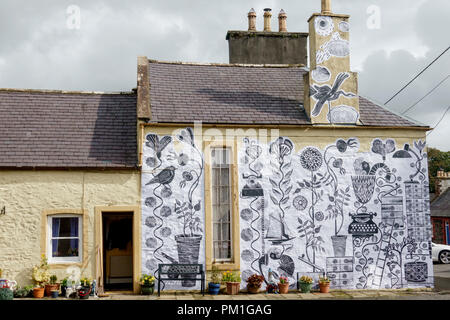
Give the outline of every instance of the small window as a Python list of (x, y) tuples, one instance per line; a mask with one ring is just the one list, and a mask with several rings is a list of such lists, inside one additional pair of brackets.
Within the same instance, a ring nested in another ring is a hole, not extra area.
[(53, 215), (48, 217), (48, 227), (49, 233), (48, 252), (47, 254), (49, 263), (54, 263), (81, 262), (82, 241), (81, 237), (82, 231), (82, 221), (81, 216), (75, 215)]
[(212, 190), (212, 200), (213, 234), (213, 256), (215, 261), (223, 262), (224, 261), (231, 261), (232, 256), (231, 229), (232, 224), (231, 217), (232, 217), (231, 210), (232, 206), (231, 199), (231, 179), (230, 150), (229, 148), (212, 148), (211, 152)]

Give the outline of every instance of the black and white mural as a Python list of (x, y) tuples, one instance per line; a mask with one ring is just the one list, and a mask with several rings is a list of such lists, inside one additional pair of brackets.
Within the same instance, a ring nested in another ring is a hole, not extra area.
[(374, 139), (371, 143), (369, 152), (361, 152), (358, 138), (340, 139), (323, 149), (311, 146), (296, 150), (293, 142), (287, 137), (281, 137), (267, 144), (261, 144), (256, 140), (245, 138), (239, 153), (239, 167), (241, 250), (242, 287), (245, 287), (245, 279), (254, 272), (267, 276), (268, 268), (273, 269), (275, 277), (284, 276), (289, 277), (292, 287), (296, 285), (297, 273), (316, 278), (324, 272), (332, 279), (332, 288), (376, 289), (414, 287), (433, 287), (431, 252), (431, 230), (428, 191), (427, 162), (424, 142), (418, 140), (411, 145), (398, 146), (393, 139)]
[[(163, 263), (184, 264), (205, 262), (204, 235), (204, 162), (202, 151), (196, 145), (192, 128), (187, 128), (172, 136), (161, 136), (151, 133), (146, 135), (143, 152), (144, 160), (142, 175), (142, 251), (142, 273), (153, 273), (157, 277), (158, 264)], [(170, 289), (199, 289), (199, 284), (189, 280), (172, 282), (167, 281), (163, 284), (163, 288)]]

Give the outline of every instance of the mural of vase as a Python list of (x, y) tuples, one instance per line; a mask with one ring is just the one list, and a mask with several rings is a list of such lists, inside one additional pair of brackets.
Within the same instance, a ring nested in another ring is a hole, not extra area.
[(346, 244), (347, 236), (345, 235), (334, 235), (336, 236), (331, 236), (333, 246), (334, 254), (335, 257), (344, 257), (346, 252)]
[(373, 175), (359, 175), (357, 176), (351, 176), (352, 183), (355, 194), (359, 202), (363, 205), (362, 207), (370, 201), (374, 193), (376, 177)]
[[(199, 259), (199, 254), (202, 237), (201, 235), (188, 236), (184, 235), (176, 235), (175, 238), (177, 245), (178, 255), (180, 264), (197, 264)], [(182, 280), (182, 287), (194, 287), (196, 283), (195, 281), (187, 280)], [(187, 277), (195, 278), (197, 276), (194, 274)]]

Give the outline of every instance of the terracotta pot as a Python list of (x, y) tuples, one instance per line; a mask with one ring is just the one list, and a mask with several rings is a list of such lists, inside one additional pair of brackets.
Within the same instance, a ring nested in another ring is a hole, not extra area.
[(226, 285), (227, 294), (231, 295), (235, 295), (239, 294), (240, 288), (240, 282), (227, 282)]
[(319, 283), (320, 293), (329, 293), (330, 283)]
[(247, 286), (247, 292), (251, 294), (257, 294), (261, 288), (261, 286)]
[(60, 285), (58, 284), (46, 284), (45, 287), (45, 296), (50, 297), (51, 295), (51, 291), (56, 290), (60, 291), (59, 290)]
[(282, 294), (287, 294), (289, 290), (289, 283), (283, 283), (285, 284), (279, 283), (278, 282), (279, 293)]
[(46, 288), (37, 287), (39, 288), (34, 288), (33, 291), (33, 297), (36, 298), (42, 298), (44, 297), (45, 289)]

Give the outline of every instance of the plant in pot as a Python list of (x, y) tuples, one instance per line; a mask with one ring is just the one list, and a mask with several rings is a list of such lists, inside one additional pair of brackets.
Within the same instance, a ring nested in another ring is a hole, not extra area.
[(81, 286), (77, 291), (78, 295), (80, 299), (89, 299), (89, 297), (91, 290), (91, 280), (88, 278), (84, 277), (80, 279), (80, 286)]
[(257, 274), (253, 274), (246, 280), (247, 284), (247, 292), (253, 294), (254, 294), (258, 293), (261, 288), (262, 284), (264, 281), (264, 276)]
[(45, 289), (45, 285), (50, 279), (49, 268), (46, 256), (44, 253), (41, 257), (41, 261), (40, 265), (37, 265), (33, 267), (32, 272), (32, 277), (36, 284), (35, 288), (33, 290), (33, 297), (36, 298), (42, 298), (44, 297)]
[(67, 277), (63, 279), (60, 284), (61, 294), (62, 296), (66, 296), (66, 290), (68, 286), (69, 279)]
[(213, 266), (212, 269), (211, 276), (211, 280), (208, 284), (208, 288), (209, 294), (213, 295), (217, 295), (219, 293), (221, 285), (221, 283), (219, 275), (219, 271), (217, 267), (218, 266)]
[(302, 276), (299, 280), (299, 287), (302, 293), (310, 293), (313, 282), (313, 280), (311, 277), (307, 276)]
[(24, 298), (32, 296), (33, 288), (33, 286), (26, 286), (24, 287), (19, 287), (15, 290), (14, 291), (14, 298)]
[(46, 296), (50, 296), (51, 295), (51, 291), (58, 290), (59, 292), (59, 288), (60, 286), (57, 282), (57, 276), (55, 275), (51, 275), (47, 284), (46, 282), (45, 289), (45, 294)]
[(328, 293), (329, 291), (330, 286), (330, 282), (329, 278), (325, 275), (320, 277), (319, 278), (319, 284), (320, 292), (323, 293)]
[(281, 294), (287, 294), (289, 290), (289, 281), (287, 277), (281, 276), (280, 275), (278, 286), (280, 295)]
[(143, 274), (141, 277), (140, 281), (141, 287), (141, 294), (144, 295), (152, 295), (154, 292), (155, 277), (151, 274)]
[(241, 281), (240, 274), (236, 272), (227, 271), (223, 273), (222, 278), (222, 282), (226, 283), (226, 286), (227, 294), (231, 295), (235, 295), (239, 294)]

